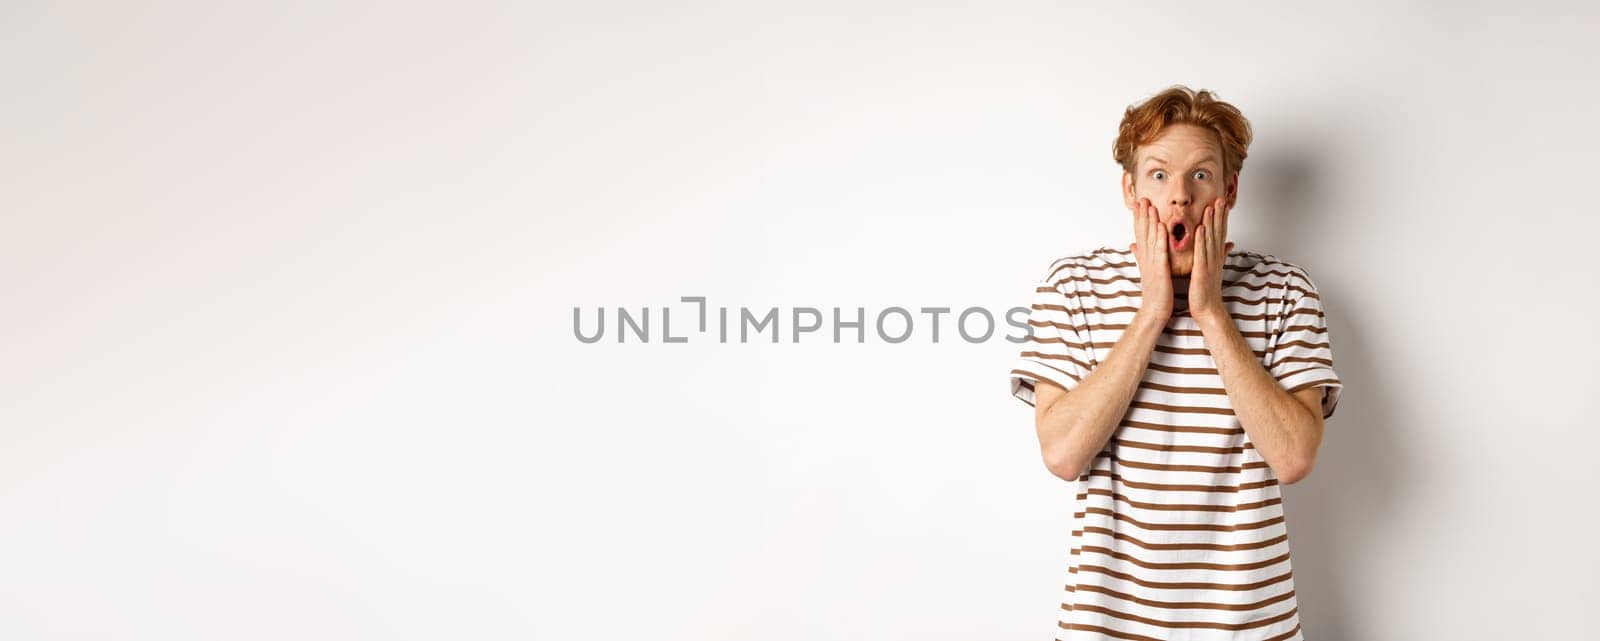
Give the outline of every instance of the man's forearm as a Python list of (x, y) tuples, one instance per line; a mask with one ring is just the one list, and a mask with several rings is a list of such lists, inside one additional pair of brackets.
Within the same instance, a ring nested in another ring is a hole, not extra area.
[(1073, 390), (1047, 406), (1038, 406), (1036, 421), (1047, 464), (1056, 475), (1069, 480), (1076, 478), (1104, 446), (1119, 424), (1133, 398), (1164, 327), (1165, 319), (1154, 319), (1139, 312), (1120, 337), (1105, 360), (1097, 365)]
[(1296, 399), (1264, 368), (1230, 316), (1215, 317), (1196, 318), (1236, 416), (1256, 448), (1278, 477), (1292, 483), (1308, 471), (1321, 440), (1322, 419)]

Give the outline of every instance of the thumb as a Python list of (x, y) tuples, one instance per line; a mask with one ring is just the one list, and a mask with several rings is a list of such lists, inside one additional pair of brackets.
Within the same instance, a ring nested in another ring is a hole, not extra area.
[(1135, 251), (1137, 251), (1137, 242), (1134, 242), (1130, 244), (1130, 250)]
[(1226, 245), (1225, 249), (1228, 250), (1232, 250), (1235, 245), (1235, 243), (1231, 242), (1227, 242)]

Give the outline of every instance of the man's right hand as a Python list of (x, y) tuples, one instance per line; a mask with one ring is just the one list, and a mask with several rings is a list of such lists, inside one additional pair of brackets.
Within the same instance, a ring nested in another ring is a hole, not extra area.
[(1134, 228), (1136, 241), (1129, 247), (1135, 255), (1141, 278), (1141, 305), (1139, 314), (1164, 325), (1173, 313), (1174, 297), (1168, 249), (1169, 232), (1160, 220), (1154, 205), (1145, 198), (1140, 198), (1133, 211)]

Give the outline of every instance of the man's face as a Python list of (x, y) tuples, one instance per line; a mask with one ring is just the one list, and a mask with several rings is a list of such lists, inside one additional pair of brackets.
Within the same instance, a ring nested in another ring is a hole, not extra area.
[[(1169, 234), (1168, 245), (1171, 273), (1175, 275), (1188, 275), (1193, 271), (1195, 238), (1193, 232), (1202, 219), (1205, 207), (1224, 195), (1230, 209), (1236, 199), (1237, 175), (1224, 182), (1222, 151), (1214, 132), (1194, 125), (1181, 124), (1167, 127), (1157, 139), (1135, 149), (1135, 173), (1123, 172), (1123, 193), (1126, 205), (1131, 212), (1140, 199), (1148, 199), (1156, 209)], [(1182, 224), (1182, 239), (1178, 238), (1177, 228)]]

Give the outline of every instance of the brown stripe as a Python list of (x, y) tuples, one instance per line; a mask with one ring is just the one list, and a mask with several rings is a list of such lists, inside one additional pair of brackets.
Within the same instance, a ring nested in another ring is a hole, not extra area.
[(1292, 577), (1292, 571), (1267, 579), (1248, 584), (1232, 584), (1197, 582), (1161, 582), (1142, 579), (1130, 574), (1093, 564), (1086, 564), (1074, 569), (1080, 572), (1094, 572), (1154, 589), (1199, 589), (1225, 591), (1246, 591), (1259, 589), (1288, 580)]
[(1287, 392), (1292, 393), (1320, 385), (1338, 385), (1342, 383), (1335, 379), (1319, 379), (1300, 384), (1286, 390)]
[(1287, 290), (1296, 291), (1307, 294), (1314, 293), (1306, 288), (1298, 286), (1291, 281), (1276, 282), (1272, 281), (1267, 281), (1255, 284), (1243, 282), (1239, 279), (1235, 279), (1231, 281), (1224, 280), (1223, 285), (1229, 287), (1236, 287), (1253, 291), (1260, 291), (1268, 287), (1275, 287), (1281, 285)]
[[(1204, 609), (1228, 611), (1249, 611), (1258, 610), (1295, 597), (1294, 589), (1253, 603), (1241, 604), (1233, 604), (1196, 601), (1163, 601), (1146, 598), (1093, 584), (1077, 584), (1077, 591), (1095, 592), (1149, 607), (1173, 609)], [(1079, 609), (1099, 608), (1103, 612), (1115, 616), (1153, 625), (1168, 627), (1197, 627), (1227, 629), (1245, 629), (1277, 622), (1272, 619), (1258, 620), (1240, 624), (1229, 624), (1206, 622), (1167, 622), (1119, 612), (1101, 606), (1079, 603), (1073, 606)]]
[(1227, 436), (1237, 436), (1245, 433), (1242, 427), (1228, 427), (1176, 426), (1140, 421), (1124, 420), (1120, 426), (1136, 428), (1167, 433), (1184, 434), (1207, 434)]
[[(1158, 343), (1154, 348), (1154, 352), (1163, 353), (1185, 355), (1197, 355), (1208, 356), (1212, 354), (1211, 349), (1202, 347), (1196, 348), (1189, 348), (1175, 347), (1164, 345)], [(1252, 350), (1253, 355), (1259, 359), (1266, 357), (1267, 351), (1263, 350)]]
[(1295, 325), (1287, 327), (1282, 330), (1281, 334), (1288, 334), (1292, 332), (1303, 331), (1320, 334), (1327, 333), (1328, 329), (1324, 326), (1312, 325)]
[[(1173, 563), (1160, 563), (1145, 561), (1131, 555), (1113, 550), (1102, 546), (1088, 545), (1081, 548), (1074, 548), (1070, 554), (1077, 555), (1083, 553), (1096, 554), (1116, 559), (1149, 569), (1160, 570), (1204, 570), (1227, 571), (1248, 571), (1266, 567), (1289, 560), (1291, 554), (1286, 552), (1274, 558), (1256, 562), (1239, 564), (1224, 564), (1193, 562)], [(1186, 548), (1182, 551), (1198, 551), (1192, 548)], [(1276, 538), (1285, 539), (1286, 534)]]
[(1125, 495), (1102, 488), (1090, 488), (1074, 497), (1079, 500), (1086, 500), (1089, 495), (1107, 496), (1116, 501), (1120, 501), (1141, 509), (1164, 511), (1190, 511), (1223, 512), (1233, 513), (1281, 504), (1283, 498), (1277, 497), (1257, 502), (1234, 505), (1177, 504), (1167, 504), (1136, 501)]
[[(1101, 527), (1092, 525), (1084, 527), (1083, 532), (1108, 535), (1146, 549), (1170, 551), (1201, 550), (1230, 552), (1252, 550), (1268, 547), (1287, 540), (1287, 533), (1252, 543), (1234, 544), (1202, 543), (1149, 543), (1135, 537), (1130, 534)], [(1254, 569), (1253, 564), (1234, 565), (1202, 563), (1165, 563), (1145, 562), (1129, 557), (1125, 559), (1152, 569), (1215, 569), (1219, 570)], [(1119, 552), (1106, 551), (1102, 553), (1122, 559)], [(1288, 557), (1288, 553), (1284, 553), (1279, 559)], [(1099, 546), (1085, 546), (1084, 549), (1094, 548)], [(1093, 550), (1100, 553), (1104, 548)]]
[[(1130, 641), (1165, 641), (1162, 639), (1136, 634), (1090, 624), (1070, 624), (1058, 621), (1058, 626), (1067, 630), (1080, 630), (1093, 632), (1121, 639), (1126, 639)], [(1069, 606), (1063, 609), (1071, 609)]]
[[(1157, 350), (1152, 353), (1152, 358), (1147, 363), (1147, 368), (1172, 373), (1195, 374), (1218, 374), (1216, 367), (1185, 367), (1174, 362), (1181, 363), (1184, 359), (1180, 356), (1163, 356), (1159, 359), (1155, 358), (1158, 354), (1165, 354), (1161, 350)], [(1267, 354), (1258, 352), (1257, 362), (1266, 367)], [(1204, 361), (1195, 360), (1190, 362), (1202, 363), (1206, 362), (1215, 363), (1215, 358), (1209, 358)]]
[(1279, 349), (1292, 346), (1301, 346), (1313, 349), (1331, 349), (1331, 345), (1329, 342), (1317, 343), (1312, 343), (1300, 340), (1292, 340), (1294, 341), (1283, 342), (1276, 345), (1275, 349)]
[(1326, 319), (1325, 310), (1319, 307), (1304, 307), (1297, 304), (1285, 318), (1293, 319), (1299, 316), (1316, 317), (1314, 318)]
[[(1168, 328), (1163, 333), (1178, 336), (1191, 336), (1204, 337), (1204, 333), (1202, 329)], [(1252, 337), (1267, 337), (1266, 333), (1256, 333), (1252, 332), (1245, 335)], [(1241, 316), (1234, 315), (1237, 320)]]
[[(1086, 276), (1072, 276), (1051, 281), (1048, 287), (1038, 285), (1035, 290), (1040, 293), (1062, 293), (1061, 286), (1069, 286), (1072, 292), (1093, 294), (1100, 293), (1094, 285), (1109, 286), (1120, 282), (1134, 285), (1134, 290), (1104, 287), (1099, 290), (1108, 290), (1112, 293), (1138, 293), (1142, 291), (1142, 278), (1117, 275), (1104, 278), (1097, 278)], [(1276, 300), (1287, 300), (1289, 291), (1299, 294), (1294, 300), (1321, 300), (1320, 295), (1313, 287), (1297, 285), (1293, 280), (1274, 281), (1270, 280), (1259, 283), (1249, 283), (1240, 278), (1224, 278), (1220, 286), (1221, 291), (1225, 294), (1230, 290), (1243, 290), (1247, 292), (1262, 292), (1270, 288), (1276, 293), (1281, 291), (1285, 296)], [(1288, 275), (1275, 272), (1241, 274), (1247, 277), (1253, 276)], [(1088, 288), (1080, 288), (1077, 283), (1092, 283)], [(1187, 292), (1174, 292), (1174, 296), (1184, 296)], [(1229, 267), (1235, 271), (1239, 268)]]
[(1275, 364), (1279, 363), (1300, 362), (1312, 362), (1321, 363), (1325, 365), (1332, 366), (1332, 360), (1328, 359), (1312, 357), (1287, 357), (1285, 358), (1277, 359)]
[[(1306, 281), (1300, 275), (1289, 271), (1277, 271), (1270, 268), (1266, 271), (1255, 271), (1260, 264), (1246, 266), (1225, 264), (1222, 285), (1230, 287), (1249, 287), (1250, 283), (1243, 282), (1245, 278), (1278, 276), (1287, 277), (1282, 282), (1285, 288), (1307, 294), (1313, 292), (1312, 288), (1299, 286), (1295, 281)], [(1054, 269), (1045, 280), (1056, 286), (1071, 282), (1089, 282), (1105, 284), (1116, 282), (1142, 283), (1142, 277), (1127, 275), (1119, 271), (1113, 272), (1112, 276), (1098, 279), (1086, 274), (1055, 278), (1063, 269)], [(1086, 272), (1090, 269), (1105, 269), (1108, 267), (1093, 267), (1086, 265), (1073, 265), (1084, 268)], [(1280, 284), (1270, 280), (1259, 284), (1263, 287)]]
[(1171, 491), (1220, 492), (1237, 492), (1247, 490), (1260, 489), (1278, 484), (1278, 480), (1274, 478), (1232, 485), (1163, 484), (1133, 481), (1111, 471), (1095, 469), (1089, 472), (1088, 476), (1100, 476), (1110, 478), (1130, 488)]
[[(1244, 470), (1269, 467), (1265, 461), (1259, 461), (1247, 462), (1240, 466), (1216, 466), (1165, 464), (1146, 462), (1126, 459), (1113, 455), (1107, 456), (1101, 455), (1120, 466), (1161, 471), (1176, 471), (1205, 472), (1217, 474), (1226, 474), (1239, 473)], [(1079, 476), (1079, 481), (1087, 481), (1089, 474)]]
[(1236, 435), (1245, 431), (1244, 427), (1202, 427), (1202, 425), (1181, 425), (1153, 424), (1144, 420), (1130, 420), (1126, 419), (1121, 423), (1130, 427), (1137, 427), (1143, 430), (1154, 430), (1156, 432), (1191, 433), (1210, 433), (1210, 435)]
[[(1036, 327), (1051, 327), (1056, 329), (1069, 330), (1075, 333), (1098, 329), (1105, 331), (1107, 327), (1121, 327), (1125, 332), (1127, 325), (1113, 326), (1104, 324), (1095, 326), (1062, 323), (1051, 321), (1035, 321), (1030, 319), (1027, 324)], [(1178, 328), (1166, 328), (1161, 337), (1163, 341), (1169, 336), (1203, 336), (1203, 331)], [(1240, 328), (1239, 333), (1247, 339), (1266, 340), (1282, 333), (1263, 331), (1253, 331)], [(1067, 342), (1067, 344), (1077, 347), (1091, 347), (1109, 349), (1114, 348), (1116, 341), (1082, 342)], [(1039, 338), (1030, 331), (1027, 337), (1035, 342), (1066, 342), (1059, 338)], [(1244, 317), (1235, 314), (1236, 321)], [(1158, 342), (1159, 347), (1167, 344)]]
[[(1052, 327), (1060, 329), (1069, 329), (1077, 332), (1100, 331), (1126, 331), (1132, 323), (1104, 323), (1074, 324), (1028, 319), (1028, 324), (1037, 327)], [(1163, 331), (1162, 337), (1173, 336), (1193, 336), (1204, 337), (1204, 332), (1200, 329), (1166, 327)], [(1240, 327), (1240, 333), (1247, 338), (1255, 338), (1264, 339), (1274, 335), (1282, 335), (1288, 331), (1268, 333), (1264, 331), (1260, 332), (1245, 330)], [(1253, 316), (1237, 314), (1230, 314), (1235, 321), (1250, 320), (1261, 320), (1263, 316)], [(1101, 341), (1093, 345), (1108, 348), (1114, 346), (1115, 341)]]
[[(1259, 305), (1263, 304), (1274, 305), (1280, 305), (1287, 299), (1281, 298), (1265, 297), (1258, 299), (1252, 299), (1241, 296), (1224, 294), (1220, 299), (1225, 302), (1235, 302), (1247, 305)], [(1141, 292), (1137, 290), (1126, 291), (1100, 292), (1096, 291), (1086, 292), (1091, 296), (1099, 300), (1115, 300), (1121, 298), (1134, 298)]]
[[(1094, 366), (1067, 355), (1061, 354), (1050, 354), (1034, 351), (1024, 351), (1018, 355), (1023, 358), (1035, 358), (1059, 360), (1065, 360), (1077, 365), (1087, 370), (1092, 370)], [(1078, 377), (1074, 376), (1074, 380), (1082, 380)], [(1042, 365), (1051, 366), (1045, 363), (1040, 363)]]
[[(1057, 259), (1052, 266), (1071, 260), (1086, 261), (1098, 261), (1105, 266), (1114, 267), (1131, 267), (1136, 266), (1136, 262), (1132, 262), (1134, 254), (1131, 249), (1100, 246), (1100, 247)], [(1228, 258), (1236, 256), (1254, 259), (1252, 266), (1281, 266), (1292, 269), (1294, 266), (1273, 256), (1253, 251), (1241, 249), (1235, 249), (1228, 252)], [(1131, 261), (1124, 263), (1109, 263), (1112, 258), (1121, 259)], [(1084, 266), (1097, 266), (1085, 263)]]
[[(1092, 604), (1081, 603), (1074, 605), (1075, 609), (1098, 612), (1118, 618), (1160, 627), (1175, 628), (1201, 628), (1231, 630), (1246, 630), (1270, 625), (1297, 616), (1297, 607), (1277, 616), (1235, 624), (1229, 623), (1198, 621), (1188, 622), (1171, 622), (1122, 612), (1114, 609)], [(1174, 602), (1169, 606), (1152, 606), (1175, 608), (1201, 608), (1234, 611), (1257, 610), (1294, 597), (1295, 592), (1291, 590), (1280, 595), (1252, 604), (1233, 605), (1198, 602)], [(1098, 586), (1085, 585), (1080, 586), (1083, 590), (1109, 594), (1125, 600), (1140, 603), (1148, 601), (1152, 603), (1163, 603), (1140, 598), (1122, 593)]]
[(1224, 454), (1240, 454), (1249, 449), (1255, 449), (1253, 443), (1247, 443), (1241, 446), (1225, 447), (1174, 444), (1152, 443), (1116, 438), (1112, 438), (1107, 442), (1114, 447), (1118, 446), (1147, 450), (1177, 452)]
[(1229, 532), (1264, 528), (1285, 522), (1285, 518), (1282, 515), (1259, 521), (1235, 525), (1227, 524), (1187, 523), (1150, 523), (1141, 521), (1130, 516), (1102, 508), (1091, 506), (1080, 512), (1074, 514), (1074, 518), (1081, 518), (1089, 513), (1105, 516), (1110, 516), (1116, 520), (1126, 522), (1147, 530), (1178, 531), (1225, 531)]
[[(1076, 382), (1081, 382), (1081, 378), (1072, 373), (1046, 363), (1039, 362), (1038, 365), (1042, 366), (1054, 371), (1058, 372), (1062, 375)], [(1052, 382), (1056, 382), (1053, 379)]]
[[(1116, 331), (1124, 332), (1131, 326), (1131, 322), (1127, 323), (1091, 323), (1083, 325), (1068, 325), (1046, 321), (1029, 321), (1035, 326), (1046, 326), (1040, 323), (1049, 323), (1058, 328), (1069, 328), (1081, 332), (1099, 331), (1108, 332)], [(1163, 335), (1184, 336), (1204, 336), (1204, 331), (1198, 328), (1194, 329), (1168, 327), (1163, 329)], [(1249, 337), (1264, 338), (1268, 334), (1252, 332)], [(1241, 319), (1241, 315), (1231, 314), (1235, 320)], [(1275, 334), (1288, 333), (1284, 331)]]
[(1280, 381), (1291, 376), (1304, 372), (1309, 371), (1324, 369), (1321, 365), (1314, 365), (1313, 366), (1297, 369), (1293, 371), (1285, 373), (1276, 377)]
[[(1096, 314), (1101, 315), (1108, 315), (1118, 313), (1137, 313), (1141, 308), (1136, 305), (1127, 305), (1112, 307), (1091, 306), (1074, 309), (1066, 309), (1065, 306), (1045, 303), (1032, 303), (1029, 308), (1037, 310), (1059, 311), (1070, 314), (1075, 311), (1088, 315)], [(1275, 314), (1248, 314), (1235, 312), (1230, 315), (1236, 320), (1243, 321), (1257, 321), (1279, 317)]]
[(1139, 387), (1141, 389), (1149, 389), (1172, 393), (1195, 394), (1226, 395), (1226, 388), (1193, 387), (1169, 385), (1141, 380)]
[(1182, 367), (1163, 364), (1152, 361), (1147, 364), (1147, 368), (1164, 372), (1182, 374), (1213, 375), (1217, 375), (1218, 371), (1213, 367)]
[(1235, 414), (1233, 410), (1228, 408), (1216, 408), (1196, 406), (1163, 404), (1145, 401), (1134, 401), (1129, 404), (1130, 408), (1148, 409), (1161, 411), (1174, 412), (1231, 416)]

